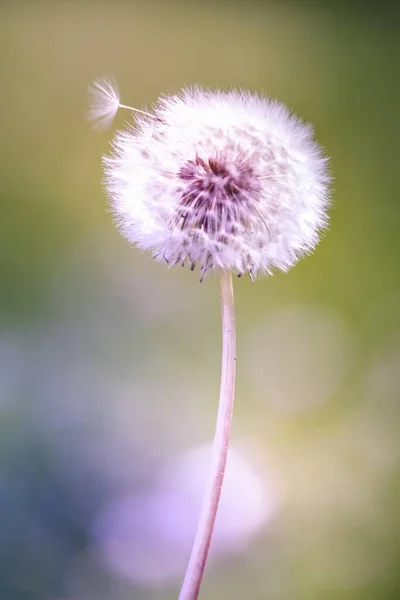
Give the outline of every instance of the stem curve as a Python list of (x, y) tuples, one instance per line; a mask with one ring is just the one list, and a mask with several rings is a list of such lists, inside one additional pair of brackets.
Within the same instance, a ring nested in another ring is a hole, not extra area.
[(234, 400), (236, 365), (236, 337), (233, 288), (231, 272), (222, 270), (220, 280), (220, 292), (222, 315), (222, 363), (220, 393), (215, 433), (213, 442), (211, 466), (191, 554), (178, 600), (197, 600), (205, 569), (220, 498), (225, 471), (231, 427)]

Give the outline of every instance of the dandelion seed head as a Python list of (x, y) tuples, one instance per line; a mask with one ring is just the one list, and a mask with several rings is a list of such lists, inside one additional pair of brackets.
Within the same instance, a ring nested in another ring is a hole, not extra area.
[[(115, 135), (112, 154), (104, 159), (106, 188), (119, 228), (129, 241), (142, 249), (152, 251), (154, 257), (171, 265), (180, 264), (200, 269), (201, 278), (212, 269), (227, 269), (241, 275), (247, 271), (252, 278), (277, 268), (286, 271), (294, 265), (300, 257), (312, 251), (327, 223), (329, 175), (327, 169), (327, 162), (313, 136), (312, 128), (293, 116), (283, 104), (248, 93), (237, 91), (225, 92), (188, 88), (177, 94), (159, 99), (151, 113), (135, 115), (135, 122)], [(104, 103), (104, 118), (112, 112), (111, 92), (108, 112)], [(105, 88), (105, 97), (111, 91)]]

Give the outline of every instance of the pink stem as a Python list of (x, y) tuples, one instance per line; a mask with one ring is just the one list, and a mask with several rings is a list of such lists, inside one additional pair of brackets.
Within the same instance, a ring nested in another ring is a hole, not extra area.
[(204, 573), (219, 503), (225, 471), (231, 427), (235, 386), (236, 358), (236, 339), (232, 277), (230, 271), (222, 271), (220, 283), (222, 318), (222, 367), (219, 404), (214, 438), (212, 450), (212, 459), (209, 477), (203, 501), (199, 520), (190, 558), (180, 593), (179, 600), (197, 600)]

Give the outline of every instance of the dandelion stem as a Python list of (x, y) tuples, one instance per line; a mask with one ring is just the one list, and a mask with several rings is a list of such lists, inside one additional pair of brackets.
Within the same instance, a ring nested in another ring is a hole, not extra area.
[(212, 460), (208, 483), (204, 496), (199, 520), (190, 558), (180, 593), (179, 600), (197, 600), (205, 568), (219, 503), (225, 471), (231, 426), (234, 398), (236, 363), (236, 341), (233, 288), (231, 272), (224, 269), (221, 273), (220, 287), (222, 315), (222, 365), (220, 394), (215, 433), (212, 450)]

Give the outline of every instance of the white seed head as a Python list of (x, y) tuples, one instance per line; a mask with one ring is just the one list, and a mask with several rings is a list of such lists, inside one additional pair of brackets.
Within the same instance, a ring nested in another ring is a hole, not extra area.
[[(241, 91), (223, 92), (189, 88), (179, 94), (160, 98), (151, 114), (143, 113), (136, 117), (136, 123), (117, 133), (113, 143), (113, 154), (104, 159), (106, 188), (120, 229), (128, 240), (142, 249), (152, 251), (155, 258), (170, 264), (188, 265), (192, 270), (198, 266), (202, 276), (211, 269), (229, 269), (240, 275), (247, 271), (251, 277), (277, 268), (287, 271), (302, 256), (314, 248), (327, 222), (329, 176), (327, 170), (327, 162), (313, 138), (312, 128), (291, 115), (285, 106), (277, 102)], [(111, 102), (96, 114), (103, 120), (108, 118), (119, 99), (105, 86), (98, 87)]]

